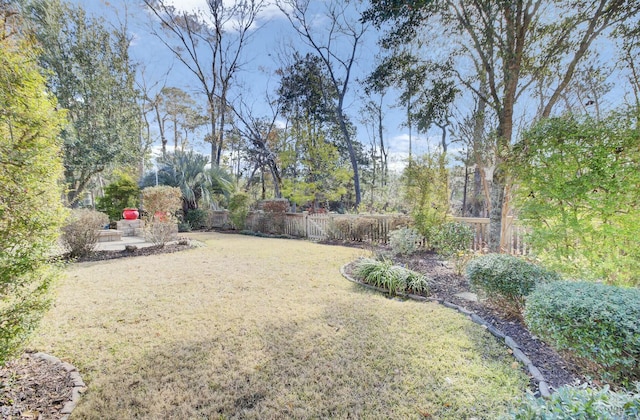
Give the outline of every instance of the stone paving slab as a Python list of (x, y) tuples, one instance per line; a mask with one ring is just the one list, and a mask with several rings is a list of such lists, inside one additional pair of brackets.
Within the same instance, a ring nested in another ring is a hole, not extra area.
[(127, 245), (134, 245), (139, 248), (153, 246), (154, 244), (150, 242), (145, 241), (144, 237), (134, 236), (123, 236), (121, 240), (117, 241), (103, 242), (99, 242), (96, 247), (96, 251), (123, 251)]

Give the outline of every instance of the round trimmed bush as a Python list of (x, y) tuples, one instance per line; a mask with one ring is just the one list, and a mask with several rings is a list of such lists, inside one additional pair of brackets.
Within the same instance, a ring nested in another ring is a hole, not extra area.
[(525, 310), (525, 321), (532, 332), (552, 344), (556, 349), (569, 351), (587, 366), (598, 365), (596, 371), (604, 381), (625, 384), (640, 378), (640, 290), (636, 288), (624, 288), (596, 283), (563, 281), (540, 286), (528, 297)]
[(561, 279), (558, 274), (522, 259), (508, 254), (489, 254), (472, 260), (467, 267), (467, 276), (472, 287), (485, 293), (489, 299), (501, 304), (507, 309), (518, 315), (524, 307), (525, 297), (531, 293), (538, 284)]

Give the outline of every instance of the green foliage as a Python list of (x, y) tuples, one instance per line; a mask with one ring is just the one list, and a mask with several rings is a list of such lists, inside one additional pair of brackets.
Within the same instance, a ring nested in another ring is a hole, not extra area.
[(229, 201), (228, 207), (230, 219), (237, 230), (243, 230), (244, 228), (249, 210), (250, 197), (244, 193), (237, 193), (232, 195)]
[(569, 116), (542, 121), (527, 132), (514, 153), (517, 164), (513, 167), (519, 186), (517, 193), (520, 220), (531, 229), (530, 242), (540, 259), (548, 266), (575, 278), (592, 279), (603, 279), (612, 284), (629, 285), (640, 285), (640, 205), (640, 170), (640, 150), (638, 146), (637, 113), (632, 115), (614, 114), (600, 121), (587, 117)]
[(200, 229), (207, 228), (208, 226), (209, 215), (207, 211), (200, 209), (191, 209), (185, 214), (184, 222), (189, 224), (190, 230), (191, 228), (196, 229)]
[(108, 215), (111, 221), (121, 220), (124, 208), (139, 208), (139, 202), (140, 189), (131, 177), (127, 175), (119, 175), (117, 179), (106, 187), (104, 192), (104, 196), (99, 198), (97, 202), (96, 209)]
[(455, 222), (446, 222), (438, 227), (435, 231), (432, 237), (431, 244), (435, 249), (437, 253), (447, 258), (454, 258), (462, 253), (470, 250), (475, 234), (473, 229), (467, 224)]
[(562, 281), (539, 286), (526, 300), (525, 319), (532, 332), (552, 344), (556, 349), (568, 351), (578, 357), (587, 367), (596, 364), (595, 370), (604, 380), (625, 383), (635, 380), (640, 380), (640, 320), (640, 290), (636, 288), (625, 288), (585, 282), (566, 282)]
[(69, 125), (63, 130), (65, 175), (68, 189), (67, 196), (69, 204), (75, 204), (94, 175), (118, 164), (136, 164), (143, 155), (139, 137), (140, 116), (135, 85), (135, 70), (129, 56), (130, 35), (124, 30), (115, 30), (100, 19), (89, 17), (81, 7), (57, 0), (34, 0), (26, 2), (25, 12), (33, 24), (37, 40), (42, 45), (41, 64), (46, 70), (50, 80), (48, 84), (57, 98), (60, 106), (68, 111)]
[(299, 205), (339, 200), (347, 191), (347, 186), (351, 179), (353, 173), (342, 163), (337, 145), (328, 141), (323, 130), (308, 121), (300, 121), (293, 129), (291, 135), (291, 141), (283, 145), (279, 156), (284, 173), (287, 178), (283, 179), (282, 194)]
[(61, 238), (64, 245), (68, 250), (70, 257), (80, 257), (88, 255), (94, 251), (99, 239), (99, 231), (109, 224), (109, 217), (103, 213), (89, 209), (72, 209), (62, 229), (62, 234)]
[(428, 294), (429, 289), (427, 277), (419, 273), (393, 264), (392, 260), (377, 260), (367, 258), (359, 260), (355, 267), (354, 274), (364, 282), (380, 288), (386, 289), (391, 296), (395, 295), (399, 293), (410, 292), (422, 294)]
[(510, 418), (518, 420), (532, 420), (543, 419), (547, 420), (558, 419), (635, 419), (640, 418), (640, 388), (636, 387), (635, 392), (612, 392), (608, 386), (599, 389), (589, 388), (586, 384), (579, 387), (565, 386), (561, 387), (548, 399), (535, 398), (532, 394), (528, 394), (525, 400), (511, 413)]
[(66, 213), (60, 202), (62, 191), (59, 182), (63, 170), (58, 135), (64, 122), (64, 112), (57, 111), (56, 99), (47, 93), (44, 79), (37, 64), (37, 51), (32, 43), (20, 37), (20, 23), (13, 7), (5, 2), (0, 5), (0, 365), (19, 352), (22, 344), (37, 324), (41, 315), (48, 307), (48, 288), (57, 275), (53, 267), (48, 263)]
[(402, 228), (389, 232), (389, 244), (394, 255), (411, 255), (419, 251), (421, 248), (424, 238), (416, 229), (408, 227), (402, 227)]
[(446, 168), (446, 160), (443, 154), (428, 154), (410, 163), (404, 171), (403, 176), (405, 186), (404, 191), (405, 200), (411, 207), (411, 213), (418, 231), (430, 241), (434, 228), (444, 223), (449, 212), (448, 172)]
[(144, 187), (155, 186), (156, 182), (160, 185), (180, 188), (182, 195), (182, 207), (184, 214), (193, 209), (197, 209), (201, 202), (209, 206), (215, 204), (215, 194), (228, 195), (233, 189), (232, 177), (222, 169), (216, 166), (210, 169), (205, 168), (209, 162), (208, 157), (193, 151), (176, 151), (158, 159), (159, 168), (157, 172), (153, 171), (146, 174), (142, 182)]
[(514, 315), (519, 315), (523, 310), (526, 297), (535, 289), (538, 284), (551, 281), (559, 280), (559, 276), (555, 273), (517, 257), (506, 254), (489, 254), (474, 259), (468, 264), (466, 273), (472, 287), (485, 293), (489, 299), (502, 306)]

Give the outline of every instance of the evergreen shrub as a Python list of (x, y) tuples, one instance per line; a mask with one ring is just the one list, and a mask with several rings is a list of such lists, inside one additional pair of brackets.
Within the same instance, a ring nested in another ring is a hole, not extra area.
[(468, 263), (466, 273), (472, 288), (482, 292), (496, 304), (501, 306), (513, 315), (519, 316), (523, 310), (526, 296), (533, 291), (538, 284), (561, 279), (557, 274), (532, 263), (528, 262), (521, 258), (506, 254), (489, 254), (477, 258)]
[(636, 387), (635, 392), (614, 392), (607, 386), (600, 389), (590, 388), (586, 384), (579, 387), (565, 386), (561, 387), (548, 399), (537, 398), (529, 393), (526, 398), (511, 414), (510, 418), (518, 420), (559, 419), (635, 419), (640, 418), (640, 388)]
[(243, 193), (236, 193), (230, 197), (228, 205), (229, 216), (236, 230), (243, 230), (245, 226), (247, 217), (249, 212), (249, 208), (250, 198), (247, 194)]
[(136, 183), (128, 175), (121, 175), (113, 182), (106, 187), (103, 197), (98, 198), (97, 202), (96, 209), (107, 214), (111, 221), (117, 221), (122, 219), (122, 213), (125, 208), (138, 208), (139, 204), (139, 200), (140, 190)]
[(206, 210), (200, 209), (189, 209), (186, 214), (184, 218), (184, 224), (190, 225), (188, 230), (195, 229), (201, 229), (208, 228), (209, 218), (209, 214)]
[(469, 225), (457, 222), (446, 222), (439, 226), (433, 232), (431, 244), (437, 253), (448, 258), (454, 257), (471, 249), (474, 236), (474, 231)]
[(417, 252), (421, 249), (424, 238), (418, 231), (417, 229), (409, 227), (402, 227), (402, 228), (389, 232), (389, 244), (394, 255), (411, 255)]
[(528, 296), (525, 311), (525, 321), (532, 332), (553, 345), (556, 349), (569, 352), (587, 367), (596, 364), (595, 371), (605, 381), (625, 384), (631, 381), (640, 381), (640, 290), (636, 288), (627, 288), (587, 282), (573, 282), (563, 281), (542, 285)]

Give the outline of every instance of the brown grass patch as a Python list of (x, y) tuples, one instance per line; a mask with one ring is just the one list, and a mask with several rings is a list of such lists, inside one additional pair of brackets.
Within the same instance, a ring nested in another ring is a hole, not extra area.
[(504, 347), (482, 329), (455, 312), (434, 304), (395, 301), (362, 289), (339, 276), (338, 267), (365, 252), (351, 248), (318, 245), (309, 242), (202, 233), (190, 235), (207, 243), (208, 247), (170, 254), (73, 265), (59, 287), (55, 306), (48, 314), (30, 346), (65, 359), (78, 367), (89, 387), (73, 418), (326, 418), (416, 418), (428, 414), (436, 418), (494, 417), (523, 392), (528, 382)]

